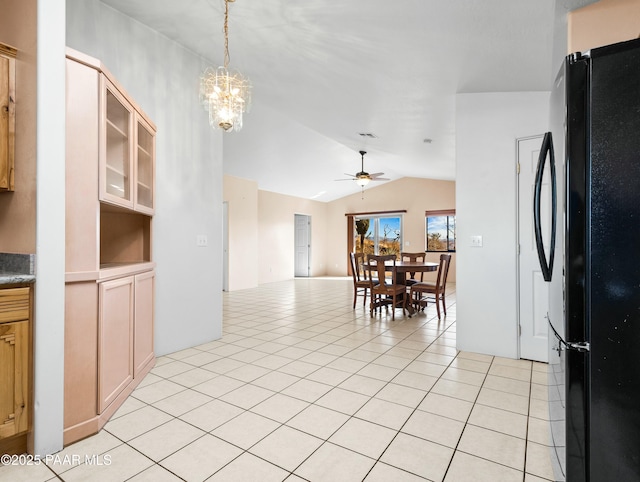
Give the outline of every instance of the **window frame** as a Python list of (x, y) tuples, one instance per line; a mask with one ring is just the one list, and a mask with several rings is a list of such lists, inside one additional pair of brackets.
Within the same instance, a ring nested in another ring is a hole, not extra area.
[(404, 231), (404, 212), (385, 212), (383, 213), (367, 213), (357, 214), (353, 216), (353, 244), (352, 251), (354, 251), (356, 247), (355, 242), (355, 222), (360, 219), (368, 219), (373, 220), (373, 226), (369, 228), (372, 232), (372, 236), (374, 245), (374, 253), (378, 255), (379, 253), (379, 244), (382, 236), (380, 223), (380, 219), (393, 218), (399, 218), (399, 227), (398, 250), (397, 256), (399, 256), (401, 251), (402, 251)]
[[(435, 210), (425, 211), (425, 252), (430, 253), (456, 253), (457, 242), (456, 221), (455, 222), (456, 213), (456, 209), (451, 209), (447, 210)], [(447, 237), (446, 242), (447, 250), (428, 250), (429, 241), (428, 222), (429, 217), (443, 217), (447, 216)], [(451, 244), (451, 240), (449, 236), (450, 229), (449, 228), (449, 218), (454, 217), (453, 238), (454, 249), (450, 249)]]

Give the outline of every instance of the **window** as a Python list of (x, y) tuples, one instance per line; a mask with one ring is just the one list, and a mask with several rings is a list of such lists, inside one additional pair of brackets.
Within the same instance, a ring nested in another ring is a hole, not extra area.
[(455, 210), (448, 210), (444, 211), (425, 211), (426, 227), (426, 251), (431, 252), (455, 252), (456, 248), (456, 225)]
[(353, 233), (354, 237), (353, 244), (355, 252), (363, 251), (366, 254), (374, 254), (378, 255), (393, 254), (399, 255), (402, 244), (402, 215), (396, 215), (374, 216), (358, 216), (354, 217), (355, 224)]

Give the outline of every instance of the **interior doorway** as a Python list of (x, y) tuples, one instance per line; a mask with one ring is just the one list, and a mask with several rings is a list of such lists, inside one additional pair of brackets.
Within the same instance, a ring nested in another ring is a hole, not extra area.
[[(518, 249), (518, 292), (519, 356), (524, 359), (547, 362), (548, 356), (548, 325), (547, 314), (549, 310), (549, 284), (544, 281), (536, 249), (533, 218), (533, 209), (534, 187), (537, 166), (543, 135), (517, 139), (517, 181)], [(543, 238), (548, 248), (550, 233), (551, 206), (550, 195), (551, 190), (549, 169), (545, 169), (541, 193), (541, 220)]]
[(222, 283), (222, 287), (223, 291), (229, 291), (229, 234), (228, 223), (229, 209), (228, 202), (224, 200), (223, 205), (223, 268), (222, 272), (223, 276)]
[(295, 258), (294, 277), (310, 277), (310, 261), (311, 239), (311, 216), (298, 214), (295, 214)]

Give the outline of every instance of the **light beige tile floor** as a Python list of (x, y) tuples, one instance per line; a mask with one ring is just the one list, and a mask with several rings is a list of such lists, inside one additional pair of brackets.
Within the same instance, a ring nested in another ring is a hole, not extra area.
[(371, 318), (360, 302), (352, 309), (352, 285), (349, 279), (300, 279), (264, 285), (258, 288), (224, 294), (223, 338), (158, 358), (156, 366), (99, 434), (70, 446), (46, 464), (27, 467), (0, 467), (0, 481), (199, 481), (385, 481), (528, 481), (553, 479), (548, 456), (546, 365), (457, 351), (455, 285), (449, 286), (447, 317), (439, 322), (433, 306), (411, 318), (383, 313)]

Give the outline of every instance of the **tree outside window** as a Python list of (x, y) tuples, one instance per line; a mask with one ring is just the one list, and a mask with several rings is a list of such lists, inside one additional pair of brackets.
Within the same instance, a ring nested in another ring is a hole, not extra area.
[(355, 252), (362, 252), (366, 254), (374, 254), (374, 245), (372, 228), (373, 224), (369, 218), (362, 218), (360, 219), (356, 219), (355, 224), (356, 235), (355, 246)]
[(366, 254), (376, 254), (380, 255), (391, 254), (399, 255), (402, 244), (401, 238), (402, 232), (402, 216), (395, 216), (381, 217), (373, 216), (365, 218), (363, 217), (355, 218), (355, 229), (354, 250), (357, 252), (363, 252)]
[(439, 252), (455, 252), (456, 248), (456, 225), (455, 210), (448, 210), (444, 211), (428, 211), (425, 213), (426, 227), (426, 251)]

